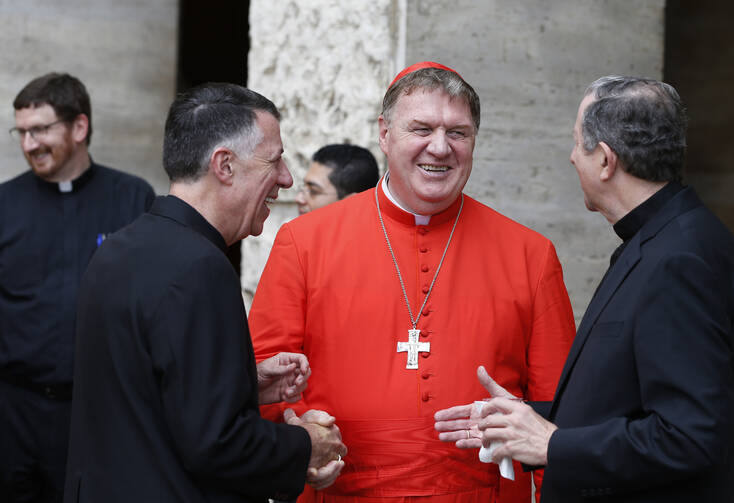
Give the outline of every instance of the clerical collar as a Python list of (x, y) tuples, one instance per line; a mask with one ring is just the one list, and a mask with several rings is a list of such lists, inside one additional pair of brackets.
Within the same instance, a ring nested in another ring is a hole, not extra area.
[(614, 232), (625, 242), (632, 238), (656, 213), (681, 190), (685, 188), (678, 182), (673, 181), (668, 183), (650, 197), (627, 214), (613, 225)]
[(431, 219), (431, 215), (422, 215), (414, 213), (408, 210), (401, 205), (394, 197), (391, 193), (389, 189), (388, 183), (389, 177), (389, 170), (385, 175), (382, 180), (382, 189), (385, 194), (390, 201), (396, 206), (402, 210), (413, 215), (415, 220), (415, 225), (428, 225)]
[(90, 166), (80, 175), (73, 180), (58, 182), (51, 182), (44, 180), (39, 177), (36, 177), (38, 182), (52, 190), (63, 194), (75, 192), (81, 189), (92, 178), (94, 173), (96, 172), (95, 165), (90, 158)]

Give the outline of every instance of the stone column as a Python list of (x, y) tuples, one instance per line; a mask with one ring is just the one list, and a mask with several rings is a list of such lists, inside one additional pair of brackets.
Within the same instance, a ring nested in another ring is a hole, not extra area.
[(294, 188), (281, 193), (260, 237), (249, 237), (243, 241), (242, 282), (246, 299), (251, 298), (280, 224), (298, 215), (294, 200), (297, 188), (308, 167), (310, 157), (321, 146), (331, 143), (351, 143), (370, 149), (381, 164), (385, 160), (379, 148), (377, 121), (385, 88), (394, 74), (398, 29), (396, 25), (398, 2), (387, 0), (375, 0), (370, 2), (330, 0), (276, 2), (260, 0), (252, 0), (250, 4), (250, 30), (251, 42), (248, 64), (248, 87), (266, 96), (277, 105), (282, 115), (281, 128), (286, 160), (295, 180)]

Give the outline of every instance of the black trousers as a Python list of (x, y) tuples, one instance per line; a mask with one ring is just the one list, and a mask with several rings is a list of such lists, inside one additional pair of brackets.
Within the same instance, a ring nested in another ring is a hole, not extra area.
[(71, 403), (69, 399), (51, 398), (41, 393), (0, 380), (0, 502), (6, 503), (47, 502), (61, 502), (63, 497), (66, 460), (69, 436)]

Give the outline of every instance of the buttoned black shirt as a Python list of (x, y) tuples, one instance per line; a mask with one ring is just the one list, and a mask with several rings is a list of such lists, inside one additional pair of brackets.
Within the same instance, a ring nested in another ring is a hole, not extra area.
[(92, 255), (107, 236), (131, 222), (149, 207), (155, 196), (152, 186), (140, 178), (92, 163), (89, 169), (73, 181), (65, 184), (47, 182), (28, 171), (0, 185), (0, 377), (37, 384), (66, 384), (71, 382), (77, 293), (81, 277)]

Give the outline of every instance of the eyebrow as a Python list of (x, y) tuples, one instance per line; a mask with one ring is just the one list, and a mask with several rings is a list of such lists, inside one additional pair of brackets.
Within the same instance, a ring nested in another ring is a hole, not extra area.
[[(410, 127), (418, 125), (419, 126), (425, 126), (431, 128), (435, 127), (431, 123), (427, 122), (417, 119), (412, 119), (408, 124)], [(469, 124), (459, 123), (461, 124), (456, 124), (445, 128), (446, 130), (467, 129), (473, 129), (473, 125)]]
[(321, 185), (316, 182), (308, 180), (304, 180), (304, 184), (311, 187), (319, 188), (323, 188)]

